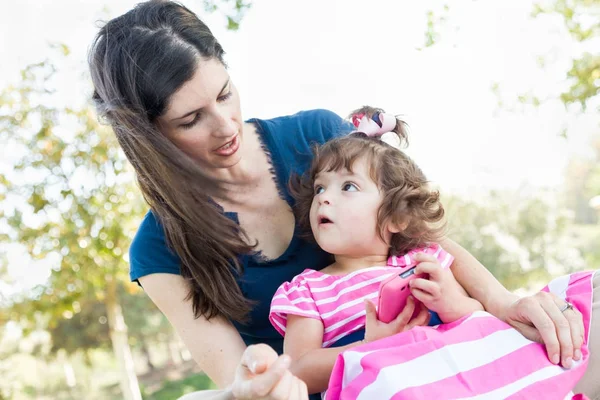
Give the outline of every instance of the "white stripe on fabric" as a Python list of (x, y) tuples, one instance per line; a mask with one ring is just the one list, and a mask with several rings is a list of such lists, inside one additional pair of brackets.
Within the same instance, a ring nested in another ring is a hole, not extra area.
[(287, 318), (277, 315), (273, 317), (272, 316), (271, 321), (274, 322), (281, 330), (281, 331), (285, 333), (286, 331), (286, 326), (282, 324), (278, 321), (278, 318), (285, 319)]
[(568, 288), (570, 281), (570, 275), (566, 275), (554, 279), (548, 284), (548, 288), (550, 292), (556, 295), (562, 299), (566, 299), (566, 292)]
[(448, 253), (446, 253), (446, 256), (442, 262), (440, 263), (441, 265), (444, 269), (448, 268), (448, 267), (450, 263), (451, 258), (452, 260), (452, 256)]
[(307, 291), (308, 289), (307, 287), (303, 286), (293, 286), (291, 289), (287, 290), (283, 290), (284, 293), (288, 295), (294, 292), (295, 291)]
[(359, 312), (343, 320), (342, 320), (335, 324), (330, 326), (326, 329), (325, 328), (324, 334), (333, 331), (338, 328), (352, 321), (356, 320), (356, 319), (366, 315), (366, 312), (367, 311), (363, 310)]
[(317, 282), (322, 281), (332, 276), (330, 275), (324, 274), (319, 277), (311, 278), (305, 278), (305, 281), (310, 282)]
[(320, 306), (326, 304), (337, 301), (342, 296), (348, 293), (362, 288), (370, 285), (374, 283), (380, 282), (388, 278), (394, 274), (393, 272), (388, 274), (378, 276), (367, 281), (361, 282), (352, 286), (347, 287), (338, 292), (336, 296), (330, 297), (323, 299), (317, 300), (315, 303)]
[(337, 285), (347, 281), (351, 279), (355, 276), (362, 273), (369, 271), (384, 270), (391, 267), (385, 266), (383, 267), (371, 267), (355, 271), (334, 282), (328, 286), (319, 288), (313, 288), (312, 291), (313, 293), (324, 292), (334, 289)]
[(319, 317), (319, 313), (317, 311), (311, 310), (304, 310), (296, 307), (277, 305), (275, 305), (271, 307), (271, 313), (279, 313), (284, 312), (282, 313), (287, 314), (291, 311), (295, 312), (293, 313), (297, 315), (299, 311), (300, 312), (307, 315), (315, 316)]
[[(495, 332), (481, 339), (448, 345), (401, 364), (382, 368), (374, 382), (360, 393), (357, 399), (363, 400), (391, 398), (394, 394), (409, 387), (416, 387), (429, 384), (488, 364), (534, 342), (527, 339), (513, 328)], [(397, 379), (397, 377), (410, 377), (410, 379)]]
[(314, 299), (310, 298), (309, 298), (301, 297), (303, 298), (299, 298), (292, 301), (291, 303), (295, 305), (301, 303), (309, 302), (310, 303), (314, 303)]
[(328, 318), (334, 314), (347, 308), (352, 307), (360, 303), (364, 302), (365, 299), (372, 299), (378, 297), (379, 291), (378, 289), (352, 301), (342, 303), (342, 304), (332, 311), (328, 312), (329, 313), (322, 314), (322, 319), (324, 320)]
[(510, 384), (502, 386), (501, 388), (479, 395), (467, 398), (463, 398), (460, 400), (502, 400), (507, 398), (512, 395), (513, 395), (526, 388), (532, 384), (558, 375), (564, 371), (562, 367), (554, 365), (536, 371)]
[(438, 257), (442, 250), (442, 247), (440, 246), (439, 245), (437, 249), (434, 253), (433, 255), (435, 258), (439, 258)]
[(342, 353), (344, 361), (344, 373), (342, 383), (342, 388), (345, 388), (359, 376), (363, 371), (360, 361), (364, 356), (372, 352), (364, 352), (364, 353), (348, 350)]

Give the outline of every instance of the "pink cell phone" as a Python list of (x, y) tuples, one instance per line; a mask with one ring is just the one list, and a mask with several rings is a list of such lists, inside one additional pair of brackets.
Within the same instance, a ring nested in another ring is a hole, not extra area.
[(399, 273), (391, 276), (380, 284), (378, 304), (378, 319), (384, 323), (388, 323), (394, 320), (404, 308), (406, 305), (407, 299), (410, 294), (409, 282), (414, 279), (420, 278), (424, 274), (415, 274), (415, 266), (402, 269)]

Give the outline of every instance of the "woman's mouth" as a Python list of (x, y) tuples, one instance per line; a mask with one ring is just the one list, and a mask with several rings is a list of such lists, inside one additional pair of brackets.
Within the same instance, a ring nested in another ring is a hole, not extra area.
[(222, 156), (230, 156), (232, 155), (238, 150), (239, 146), (239, 134), (236, 134), (234, 138), (220, 147), (215, 150), (214, 151), (215, 154)]

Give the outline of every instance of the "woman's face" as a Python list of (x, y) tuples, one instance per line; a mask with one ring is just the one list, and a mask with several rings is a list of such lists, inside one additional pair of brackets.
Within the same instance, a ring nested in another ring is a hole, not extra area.
[(238, 163), (241, 157), (243, 122), (241, 115), (239, 95), (222, 63), (215, 59), (201, 60), (192, 78), (173, 94), (167, 107), (167, 111), (157, 120), (160, 129), (176, 146), (203, 166), (207, 168), (219, 169), (232, 167)]

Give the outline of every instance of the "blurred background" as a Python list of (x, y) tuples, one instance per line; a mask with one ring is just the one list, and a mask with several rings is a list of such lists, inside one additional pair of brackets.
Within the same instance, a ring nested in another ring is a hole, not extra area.
[[(270, 118), (312, 108), (328, 108), (343, 116), (365, 103), (403, 116), (411, 126), (409, 153), (442, 192), (449, 218), (449, 236), (467, 248), (509, 289), (525, 293), (539, 289), (553, 277), (573, 271), (600, 268), (600, 162), (600, 0), (455, 0), (426, 2), (371, 0), (182, 0), (205, 20), (223, 45), (232, 78), (240, 91), (244, 117)], [(128, 281), (128, 247), (146, 208), (129, 167), (109, 128), (99, 123), (89, 101), (91, 88), (86, 62), (87, 50), (101, 23), (130, 9), (136, 0), (1, 0), (0, 13), (0, 399), (171, 399), (190, 391), (210, 387), (210, 381), (199, 371), (169, 324), (135, 284)]]

